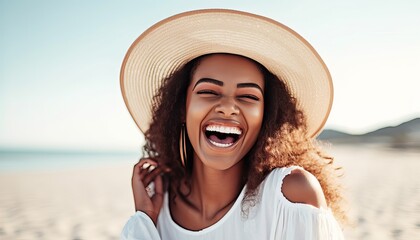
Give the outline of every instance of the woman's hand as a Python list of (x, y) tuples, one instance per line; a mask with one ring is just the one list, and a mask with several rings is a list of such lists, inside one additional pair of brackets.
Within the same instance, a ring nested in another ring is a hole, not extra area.
[[(167, 170), (162, 169), (155, 161), (148, 159), (141, 159), (134, 167), (133, 171), (132, 182), (132, 188), (134, 197), (135, 207), (135, 211), (141, 211), (147, 214), (153, 221), (156, 226), (157, 220), (163, 201), (163, 184), (161, 174)], [(154, 194), (150, 197), (151, 192), (150, 189), (147, 189), (150, 183), (154, 182)]]

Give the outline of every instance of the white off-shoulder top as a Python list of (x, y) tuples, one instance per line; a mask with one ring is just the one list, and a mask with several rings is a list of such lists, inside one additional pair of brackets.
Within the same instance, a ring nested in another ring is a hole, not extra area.
[(289, 240), (299, 240), (320, 239), (324, 240), (335, 239), (344, 239), (341, 228), (334, 217), (330, 209), (317, 208), (311, 205), (298, 203), (293, 203), (287, 200), (281, 192), (281, 188), (284, 177), (291, 173), (292, 169), (300, 168), (296, 166), (284, 168), (279, 168), (272, 171), (261, 184), (255, 206), (254, 204), (245, 215), (242, 206), (242, 202), (245, 192), (245, 187), (241, 192), (236, 201), (229, 211), (216, 223), (200, 231), (192, 231), (183, 228), (173, 221), (169, 210), (168, 193), (164, 195), (164, 202), (158, 218), (157, 229), (153, 222), (145, 213), (138, 211), (130, 218), (124, 227), (121, 236), (121, 240), (186, 240), (227, 239), (231, 240), (238, 239), (242, 240), (246, 239)]

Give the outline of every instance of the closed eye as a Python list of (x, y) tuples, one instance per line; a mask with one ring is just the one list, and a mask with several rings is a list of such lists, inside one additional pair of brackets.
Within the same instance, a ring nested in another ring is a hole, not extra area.
[(260, 99), (260, 98), (254, 95), (248, 94), (244, 94), (246, 95), (241, 95), (237, 97), (241, 99), (246, 99), (250, 100), (259, 101)]
[(201, 90), (196, 92), (198, 93), (196, 94), (202, 95), (200, 94), (205, 95), (212, 95), (217, 96), (220, 94), (212, 90)]

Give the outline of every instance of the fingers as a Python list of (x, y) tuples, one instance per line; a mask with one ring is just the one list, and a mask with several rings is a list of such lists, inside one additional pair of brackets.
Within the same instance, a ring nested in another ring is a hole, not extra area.
[(133, 175), (133, 180), (140, 180), (144, 186), (148, 186), (149, 184), (155, 180), (155, 178), (163, 173), (171, 171), (167, 168), (163, 168), (159, 167), (157, 163), (155, 161), (148, 159), (142, 159), (134, 166)]
[(163, 171), (162, 168), (158, 168), (160, 167), (156, 168), (150, 172), (146, 173), (143, 178), (142, 180), (144, 185), (147, 186), (153, 181), (154, 181), (157, 176), (160, 176)]
[(159, 209), (162, 207), (163, 201), (163, 185), (162, 176), (158, 175), (160, 176), (157, 176), (154, 182), (155, 188), (155, 193), (152, 198), (152, 200), (154, 203), (157, 209)]
[[(155, 223), (160, 210), (163, 203), (163, 179), (162, 174), (170, 171), (170, 169), (166, 167), (158, 166), (157, 162), (150, 159), (142, 159), (133, 167), (132, 185), (135, 207), (136, 211), (143, 211), (152, 218)], [(154, 191), (152, 190), (154, 185)]]
[(163, 181), (161, 176), (157, 176), (154, 182), (155, 184), (155, 194), (159, 194), (163, 195)]
[(140, 174), (149, 171), (146, 169), (149, 169), (152, 165), (152, 171), (154, 166), (154, 169), (157, 165), (158, 164), (154, 161), (149, 159), (141, 159), (138, 163), (134, 165), (133, 171), (133, 175), (136, 174)]

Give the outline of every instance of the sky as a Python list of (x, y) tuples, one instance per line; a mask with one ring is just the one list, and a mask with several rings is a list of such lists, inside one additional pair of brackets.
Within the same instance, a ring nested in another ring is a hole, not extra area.
[(326, 1), (322, 0), (272, 0), (260, 1), (250, 0), (218, 1), (168, 0), (164, 1), (140, 0), (61, 1), (57, 0), (46, 1), (0, 0), (0, 148), (23, 148), (101, 150), (138, 150), (142, 143), (142, 135), (134, 123), (124, 105), (119, 86), (119, 74), (122, 61), (129, 46), (142, 32), (155, 23), (174, 14), (189, 10), (208, 8), (226, 8), (246, 11), (272, 18), (292, 28), (312, 44), (326, 63), (332, 75), (334, 84), (334, 103), (326, 127), (356, 134), (364, 133), (384, 126), (393, 125), (420, 116), (419, 78), (420, 58), (420, 1), (412, 0), (393, 1), (381, 0)]

